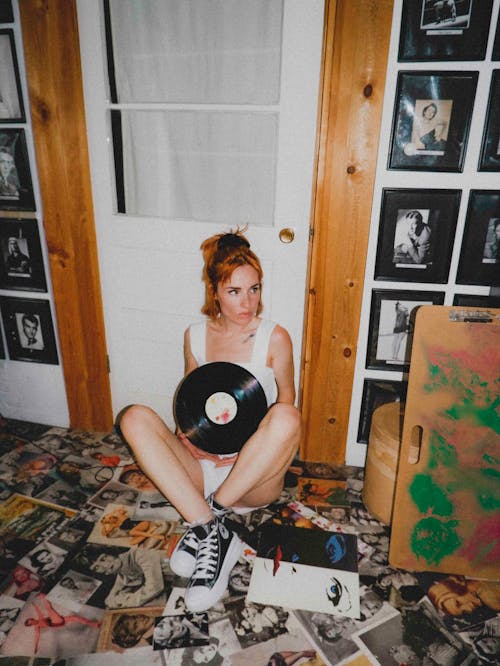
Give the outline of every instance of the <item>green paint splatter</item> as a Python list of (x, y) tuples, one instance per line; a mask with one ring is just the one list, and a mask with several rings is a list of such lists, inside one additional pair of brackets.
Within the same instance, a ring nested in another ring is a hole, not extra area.
[(430, 377), (430, 382), (425, 384), (424, 385), (424, 390), (429, 393), (434, 391), (448, 384), (447, 378), (440, 366), (433, 364), (428, 364), (428, 373)]
[(435, 484), (430, 475), (424, 474), (416, 474), (409, 488), (411, 497), (421, 513), (426, 513), (430, 511), (435, 514), (441, 516), (450, 516), (453, 512), (453, 505), (439, 486)]
[(443, 466), (448, 467), (456, 467), (458, 460), (458, 455), (454, 446), (448, 443), (446, 439), (434, 430), (432, 430), (430, 434), (429, 443), (429, 456), (428, 465), (429, 469), (434, 469)]
[(496, 433), (500, 435), (500, 417), (497, 411), (500, 404), (500, 397), (497, 397), (495, 401), (483, 406), (479, 406), (472, 395), (472, 399), (464, 399), (461, 404), (454, 404), (444, 413), (454, 420), (467, 419), (476, 423), (479, 425), (488, 427)]
[(500, 471), (490, 468), (484, 468), (480, 470), (481, 474), (487, 477), (492, 477), (492, 478), (500, 480)]
[(486, 463), (493, 464), (500, 465), (500, 459), (485, 453), (483, 456), (483, 461), (484, 459)]
[(411, 536), (411, 548), (416, 555), (425, 559), (428, 564), (438, 565), (444, 557), (452, 554), (461, 545), (462, 541), (459, 537), (455, 529), (458, 525), (458, 521), (453, 520), (447, 522), (443, 522), (438, 519), (431, 516), (420, 520), (416, 523)]

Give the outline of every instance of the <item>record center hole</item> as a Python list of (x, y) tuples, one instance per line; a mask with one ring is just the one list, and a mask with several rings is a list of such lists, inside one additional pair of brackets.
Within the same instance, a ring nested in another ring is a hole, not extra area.
[(210, 421), (217, 425), (225, 425), (233, 421), (237, 414), (238, 409), (236, 401), (233, 396), (226, 392), (215, 392), (208, 397), (205, 404), (205, 411)]

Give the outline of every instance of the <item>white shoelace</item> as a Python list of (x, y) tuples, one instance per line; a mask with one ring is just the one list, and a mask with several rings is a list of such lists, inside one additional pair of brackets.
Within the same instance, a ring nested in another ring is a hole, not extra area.
[(184, 540), (182, 544), (182, 549), (190, 548), (196, 551), (198, 547), (199, 542), (198, 537), (194, 534), (192, 530), (189, 529), (186, 534)]
[(205, 579), (212, 577), (216, 571), (218, 558), (219, 557), (218, 548), (217, 532), (220, 527), (224, 527), (224, 531), (228, 532), (226, 527), (215, 523), (207, 537), (200, 542), (197, 555), (196, 568), (192, 576), (192, 580)]

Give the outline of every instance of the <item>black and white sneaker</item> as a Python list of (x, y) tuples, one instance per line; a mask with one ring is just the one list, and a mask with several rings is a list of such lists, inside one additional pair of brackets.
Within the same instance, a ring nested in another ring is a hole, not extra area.
[(193, 573), (195, 569), (196, 559), (199, 543), (199, 539), (192, 527), (188, 528), (179, 541), (173, 551), (169, 561), (171, 570), (178, 576), (189, 578)]
[(240, 556), (243, 544), (239, 537), (225, 526), (224, 520), (216, 518), (206, 524), (191, 528), (198, 535), (199, 541), (195, 570), (188, 584), (184, 597), (186, 609), (191, 612), (202, 612), (207, 610), (220, 600), (227, 588), (230, 573)]
[[(169, 560), (171, 570), (177, 575), (183, 577), (191, 577), (195, 570), (196, 556), (198, 549), (199, 539), (193, 529), (190, 525), (177, 544)], [(208, 496), (207, 501), (214, 516), (221, 519), (228, 513), (228, 509), (217, 503), (212, 494)]]

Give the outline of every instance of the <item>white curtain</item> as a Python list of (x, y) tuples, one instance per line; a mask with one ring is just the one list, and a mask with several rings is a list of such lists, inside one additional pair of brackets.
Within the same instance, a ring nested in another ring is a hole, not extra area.
[[(276, 106), (279, 102), (283, 0), (110, 0), (110, 15), (117, 100), (122, 118), (123, 164), (125, 211), (131, 214), (227, 223), (272, 224), (279, 122)], [(155, 110), (158, 103), (174, 106)], [(130, 108), (129, 103), (142, 108)]]

